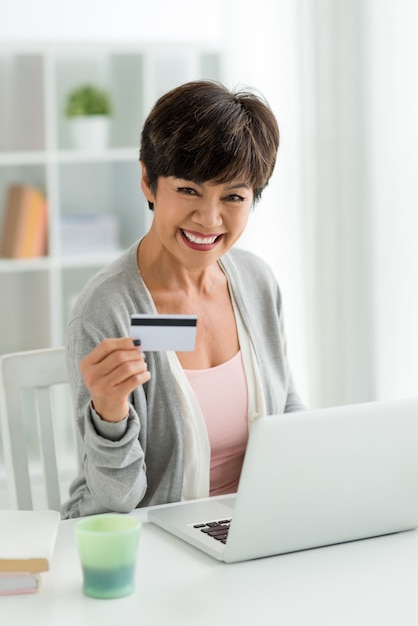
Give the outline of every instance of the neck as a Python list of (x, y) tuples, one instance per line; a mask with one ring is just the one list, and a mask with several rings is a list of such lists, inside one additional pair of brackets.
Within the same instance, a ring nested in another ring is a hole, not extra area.
[(158, 290), (179, 290), (186, 293), (208, 293), (215, 288), (220, 279), (224, 279), (224, 275), (217, 262), (202, 268), (188, 268), (178, 263), (169, 252), (155, 241), (150, 232), (142, 240), (138, 248), (137, 257), (137, 263), (142, 278), (150, 291)]

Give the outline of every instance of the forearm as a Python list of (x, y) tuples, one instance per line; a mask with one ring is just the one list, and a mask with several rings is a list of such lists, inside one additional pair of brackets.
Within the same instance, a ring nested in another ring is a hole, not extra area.
[(93, 498), (101, 508), (122, 512), (128, 512), (135, 508), (145, 495), (147, 484), (144, 459), (144, 453), (139, 442), (139, 419), (132, 405), (128, 417), (121, 423), (116, 424), (104, 422), (93, 412), (90, 403), (86, 410), (84, 441), (84, 471), (87, 487)]

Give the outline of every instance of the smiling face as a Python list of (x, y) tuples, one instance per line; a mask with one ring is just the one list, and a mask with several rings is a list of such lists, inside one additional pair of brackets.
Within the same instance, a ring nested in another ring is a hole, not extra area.
[(154, 239), (154, 245), (159, 245), (173, 258), (184, 267), (190, 269), (207, 267), (215, 262), (233, 246), (243, 232), (247, 224), (253, 200), (253, 191), (245, 181), (239, 180), (218, 184), (207, 182), (199, 183), (174, 177), (159, 177), (156, 192), (151, 191), (147, 183), (146, 173), (143, 168), (142, 188), (147, 200), (154, 204), (154, 219), (150, 232)]

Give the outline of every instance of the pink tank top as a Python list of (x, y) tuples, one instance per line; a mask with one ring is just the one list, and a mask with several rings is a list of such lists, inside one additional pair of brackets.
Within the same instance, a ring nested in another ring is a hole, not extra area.
[(235, 492), (237, 488), (248, 438), (248, 393), (240, 350), (236, 355), (226, 362), (212, 368), (197, 370), (184, 370), (199, 403), (206, 424), (211, 450), (210, 479), (210, 496)]

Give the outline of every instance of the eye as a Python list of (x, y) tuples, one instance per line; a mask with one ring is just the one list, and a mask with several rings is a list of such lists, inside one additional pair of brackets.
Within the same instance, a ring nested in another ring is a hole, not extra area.
[(246, 198), (245, 197), (238, 194), (231, 194), (225, 197), (226, 201), (231, 202), (237, 203), (241, 203), (244, 202)]
[(186, 195), (197, 195), (197, 191), (194, 189), (190, 187), (178, 187), (177, 190), (180, 193), (182, 193)]

